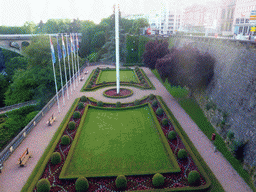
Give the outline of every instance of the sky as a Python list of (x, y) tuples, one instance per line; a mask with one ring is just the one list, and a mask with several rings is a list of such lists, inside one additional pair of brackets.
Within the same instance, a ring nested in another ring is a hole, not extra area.
[[(156, 11), (159, 11), (164, 4), (168, 1), (166, 0), (0, 0), (0, 25), (11, 26), (21, 26), (27, 21), (32, 21), (38, 24), (41, 19), (44, 23), (49, 19), (69, 19), (90, 20), (96, 23), (100, 22), (102, 18), (106, 18), (113, 13), (113, 6), (117, 1), (119, 4), (120, 10), (122, 14), (139, 14), (143, 13), (145, 14)], [(183, 7), (195, 3), (202, 4), (212, 0), (168, 0), (169, 6), (171, 9), (176, 2), (177, 7)]]

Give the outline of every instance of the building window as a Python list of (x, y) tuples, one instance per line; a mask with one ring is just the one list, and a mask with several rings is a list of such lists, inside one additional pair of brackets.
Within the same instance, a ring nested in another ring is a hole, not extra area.
[(231, 12), (231, 19), (233, 19), (234, 11), (234, 9), (232, 9)]
[(249, 19), (245, 19), (245, 23), (249, 23)]
[(241, 18), (240, 22), (241, 24), (244, 23), (244, 18)]
[(224, 19), (225, 17), (225, 9), (222, 9), (222, 13), (221, 18)]
[(239, 24), (239, 18), (236, 19), (236, 24)]
[(239, 34), (242, 33), (243, 27), (239, 27)]

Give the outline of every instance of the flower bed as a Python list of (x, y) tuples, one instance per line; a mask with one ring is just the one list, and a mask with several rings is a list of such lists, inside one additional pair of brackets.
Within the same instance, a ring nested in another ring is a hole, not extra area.
[(126, 98), (131, 96), (132, 94), (133, 96), (133, 91), (129, 89), (121, 88), (120, 87), (119, 94), (117, 94), (117, 92), (116, 88), (112, 88), (114, 89), (109, 89), (103, 92), (103, 94), (105, 97), (112, 98)]

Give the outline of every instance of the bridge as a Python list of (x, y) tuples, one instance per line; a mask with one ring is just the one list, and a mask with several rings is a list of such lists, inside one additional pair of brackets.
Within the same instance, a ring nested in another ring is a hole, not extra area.
[[(20, 54), (22, 54), (22, 48), (23, 48), (25, 44), (26, 46), (30, 44), (32, 38), (38, 36), (45, 35), (49, 36), (50, 35), (53, 37), (55, 37), (58, 35), (60, 36), (60, 34), (4, 34), (5, 35), (0, 35), (0, 46), (1, 48), (16, 52)], [(82, 34), (80, 33), (78, 33), (78, 38), (80, 43), (81, 42), (81, 38)]]

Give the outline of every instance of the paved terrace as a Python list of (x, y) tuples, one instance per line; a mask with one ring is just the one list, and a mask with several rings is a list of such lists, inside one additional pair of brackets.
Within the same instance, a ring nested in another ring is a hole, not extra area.
[[(56, 103), (50, 110), (34, 128), (27, 137), (4, 164), (4, 167), (0, 176), (0, 192), (19, 192), (26, 182), (44, 151), (75, 99), (84, 95), (88, 97), (93, 97), (104, 102), (112, 102), (116, 103), (116, 99), (107, 98), (102, 95), (103, 91), (110, 88), (110, 87), (100, 89), (93, 92), (80, 92), (83, 85), (89, 76), (88, 73), (85, 77), (84, 81), (80, 82), (68, 101), (66, 97), (66, 105), (63, 107), (62, 98), (60, 99), (61, 113), (58, 113), (58, 108)], [(206, 137), (193, 121), (180, 106), (177, 101), (173, 98), (165, 88), (148, 68), (143, 68), (151, 81), (156, 88), (156, 90), (142, 90), (132, 87), (128, 87), (134, 91), (134, 94), (130, 97), (117, 100), (121, 102), (130, 102), (140, 98), (151, 93), (161, 96), (183, 128), (203, 158), (217, 178), (226, 192), (247, 192), (252, 191), (224, 157), (218, 152), (214, 153), (214, 147), (210, 140)], [(32, 153), (32, 158), (29, 159), (25, 167), (18, 167), (17, 162), (19, 157), (28, 147)], [(53, 124), (53, 126), (47, 126), (46, 122), (54, 112), (57, 119)], [(86, 69), (90, 72), (98, 66), (91, 66)]]

